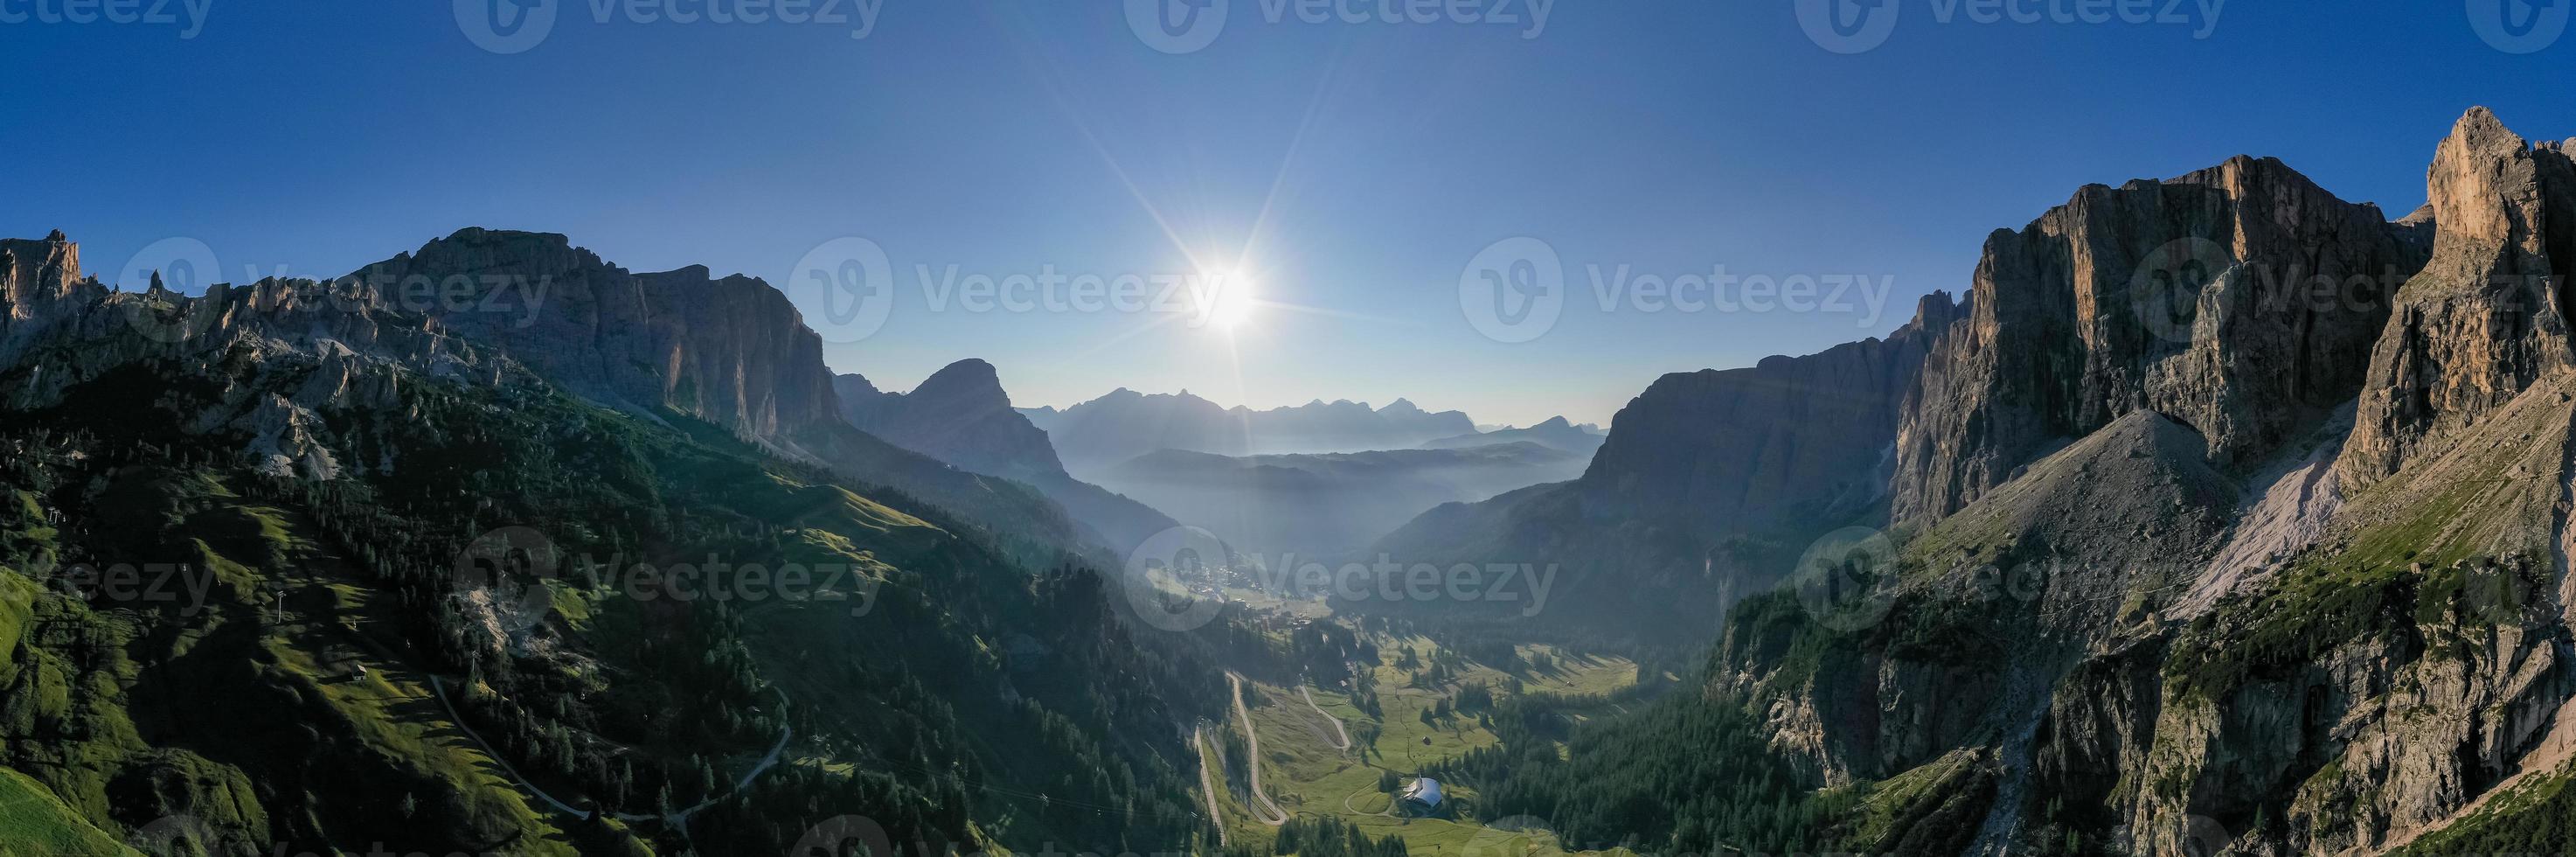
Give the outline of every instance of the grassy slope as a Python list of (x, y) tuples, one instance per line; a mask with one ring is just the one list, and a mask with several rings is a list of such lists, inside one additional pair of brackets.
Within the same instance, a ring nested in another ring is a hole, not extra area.
[(0, 766), (0, 855), (49, 855), (56, 854), (109, 855), (136, 853), (88, 822), (81, 814), (71, 809), (42, 784), (14, 770)]
[[(1330, 727), (1320, 722), (1295, 688), (1246, 683), (1247, 700), (1263, 740), (1265, 786), (1284, 809), (1298, 815), (1333, 816), (1353, 823), (1372, 836), (1399, 836), (1414, 855), (1461, 855), (1470, 852), (1524, 854), (1540, 857), (1564, 854), (1547, 834), (1513, 834), (1474, 823), (1433, 818), (1399, 819), (1386, 814), (1392, 800), (1377, 789), (1382, 771), (1393, 771), (1408, 779), (1420, 765), (1448, 759), (1497, 742), (1495, 734), (1478, 726), (1472, 716), (1459, 716), (1435, 725), (1422, 723), (1419, 714), (1467, 683), (1503, 684), (1506, 674), (1478, 664), (1460, 673), (1460, 682), (1437, 689), (1408, 688), (1409, 674), (1393, 665), (1399, 647), (1411, 647), (1427, 662), (1436, 643), (1418, 637), (1381, 641), (1381, 660), (1376, 669), (1383, 720), (1368, 717), (1344, 693), (1311, 689), (1318, 708), (1343, 720), (1355, 741), (1362, 737), (1361, 724), (1374, 724), (1383, 731), (1365, 758), (1336, 749)], [(1635, 664), (1625, 659), (1563, 655), (1540, 645), (1523, 650), (1556, 653), (1565, 665), (1559, 672), (1522, 676), (1526, 691), (1573, 695), (1605, 694), (1634, 682)], [(1236, 841), (1256, 841), (1269, 834), (1231, 794), (1219, 795)], [(1452, 786), (1454, 795), (1473, 801), (1473, 791)]]

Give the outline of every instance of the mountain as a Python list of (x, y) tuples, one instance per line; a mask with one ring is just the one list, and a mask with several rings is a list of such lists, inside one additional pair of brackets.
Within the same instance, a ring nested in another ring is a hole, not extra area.
[[(572, 244), (562, 235), (469, 228), (339, 278), (321, 291), (424, 317), (435, 329), (497, 348), (568, 393), (653, 420), (668, 410), (710, 423), (784, 457), (826, 465), (842, 476), (909, 494), (947, 509), (1008, 541), (1023, 558), (1041, 562), (1055, 552), (1094, 552), (1064, 511), (1029, 486), (959, 470), (856, 429), (841, 414), (830, 369), (821, 360), (821, 341), (781, 292), (752, 277), (713, 278), (702, 265), (661, 273), (634, 274)], [(463, 291), (455, 298), (423, 299), (420, 295), (451, 285)]]
[(1585, 458), (1530, 442), (1447, 450), (1402, 450), (1328, 454), (1231, 457), (1176, 450), (1153, 452), (1101, 471), (1103, 484), (1160, 508), (1176, 509), (1182, 521), (1215, 533), (1237, 551), (1279, 562), (1285, 553), (1316, 562), (1350, 558), (1397, 524), (1444, 503), (1478, 499), (1540, 483), (1563, 480), (1581, 472)]
[(1973, 312), (1929, 361), (1921, 393), (1907, 404), (1897, 448), (1896, 518), (1931, 519), (1955, 511), (2029, 462), (2137, 408), (2155, 408), (2193, 425), (2210, 439), (2212, 456), (2228, 465), (2260, 460), (2359, 392), (2368, 354), (2390, 315), (2390, 292), (2425, 263), (2431, 231), (2418, 221), (2389, 222), (2375, 206), (2342, 202), (2277, 160), (2240, 158), (2170, 180), (2087, 187), (2019, 232), (1998, 231), (1989, 239), (1975, 272)]
[[(1967, 310), (1942, 292), (1923, 298), (1913, 319), (1884, 339), (1873, 338), (1802, 357), (1773, 356), (1751, 367), (1666, 375), (1621, 410), (1587, 470), (1573, 482), (1517, 491), (1478, 503), (1439, 507), (1394, 531), (1370, 549), (1407, 563), (1533, 563), (1561, 566), (1570, 579), (1544, 633), (1671, 641), (1706, 638), (1725, 604), (1777, 582), (1799, 545), (1843, 523), (1866, 518), (1882, 506), (1901, 408), (1933, 347)], [(1455, 620), (1530, 624), (1506, 612), (1476, 617), (1481, 605), (1432, 605)]]
[(1453, 411), (1431, 413), (1402, 398), (1380, 409), (1347, 400), (1257, 411), (1242, 407), (1224, 408), (1184, 391), (1175, 395), (1147, 395), (1124, 389), (1062, 410), (1034, 409), (1020, 411), (1048, 433), (1068, 468), (1090, 479), (1097, 470), (1158, 450), (1170, 449), (1232, 456), (1350, 452), (1413, 448), (1430, 440), (1474, 433), (1474, 424), (1466, 415)]
[(1154, 535), (1179, 525), (1169, 517), (1128, 498), (1071, 478), (1060, 464), (1048, 436), (1012, 407), (992, 365), (971, 358), (944, 367), (907, 394), (880, 392), (861, 375), (844, 373), (833, 380), (844, 418), (862, 430), (904, 448), (930, 456), (967, 471), (1014, 480), (1035, 487), (1121, 556)]
[[(1990, 240), (1967, 316), (1935, 349), (1906, 408), (1890, 525), (1814, 541), (1785, 586), (1747, 598), (1730, 612), (1698, 690), (1578, 740), (1568, 757), (1547, 742), (1485, 754), (1458, 772), (1503, 814), (1558, 808), (1550, 824), (1569, 847), (1644, 842), (1682, 852), (1714, 846), (1925, 854), (2504, 854), (2561, 841), (2576, 800), (2569, 729), (2576, 729), (2576, 649), (2567, 546), (2576, 479), (2576, 340), (2563, 287), (2576, 268), (2576, 163), (2565, 144), (2527, 142), (2482, 108), (2463, 115), (2433, 153), (2426, 209), (2391, 223), (2325, 196), (2274, 162), (2244, 159), (2167, 182), (2087, 189), (2031, 229)], [(2208, 278), (2124, 277), (2117, 266), (2167, 267), (2145, 250), (2194, 239), (2209, 242)], [(1726, 760), (1658, 758), (1643, 748), (1682, 729)], [(2143, 302), (2191, 313), (2120, 312), (2140, 284), (2181, 289)], [(1726, 789), (1754, 769), (1785, 786), (1756, 794)], [(2328, 301), (2275, 288), (2299, 280), (2337, 285)], [(1619, 813), (1628, 806), (1693, 807), (1656, 818)]]
[(896, 444), (972, 471), (1013, 479), (1030, 474), (1061, 473), (1062, 467), (1046, 434), (1013, 409), (993, 367), (982, 360), (961, 360), (934, 373), (907, 395), (880, 391), (858, 374), (840, 374), (833, 382), (844, 416), (861, 429)]
[[(9, 798), (11, 845), (190, 838), (192, 853), (329, 852), (352, 842), (397, 842), (435, 852), (557, 854), (786, 853), (820, 807), (870, 819), (891, 840), (962, 852), (994, 840), (1102, 842), (1133, 850), (1204, 851), (1188, 725), (1221, 716), (1221, 672), (1196, 634), (1133, 631), (1137, 606), (1050, 530), (1063, 514), (1017, 483), (962, 473), (848, 427), (794, 312), (756, 280), (626, 273), (547, 236), (470, 230), (393, 261), (394, 279), (213, 285), (203, 296), (112, 289), (79, 273), (78, 246), (61, 237), (0, 243), (0, 647), (0, 792)], [(407, 309), (406, 281), (560, 288), (526, 324)], [(1001, 781), (1065, 792), (1094, 781), (1118, 783), (1071, 805), (983, 787)], [(968, 520), (1001, 508), (1030, 514), (1018, 522)], [(860, 471), (908, 482), (905, 490), (848, 475)], [(1252, 634), (1216, 615), (1212, 635)], [(987, 495), (953, 507), (924, 497)]]
[(1527, 428), (1505, 428), (1426, 441), (1419, 446), (1426, 449), (1457, 449), (1477, 446), (1528, 442), (1587, 458), (1598, 450), (1606, 438), (1606, 433), (1596, 431), (1591, 425), (1577, 426), (1560, 416)]

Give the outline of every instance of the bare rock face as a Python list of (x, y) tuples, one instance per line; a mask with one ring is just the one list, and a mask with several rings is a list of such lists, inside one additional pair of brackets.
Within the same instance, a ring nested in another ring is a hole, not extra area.
[(2463, 117), (2440, 147), (2428, 176), (2428, 197), (2441, 227), (2431, 262), (2397, 294), (2395, 311), (2371, 356), (2354, 432), (2340, 465), (2344, 476), (2357, 485), (2377, 482), (2515, 397), (2546, 373), (2571, 365), (2567, 278), (2576, 268), (2576, 169), (2562, 144), (2531, 145), (2508, 130), (2485, 108), (2476, 108)]
[(431, 316), (445, 329), (497, 346), (559, 384), (591, 398), (645, 409), (663, 405), (754, 437), (766, 438), (839, 419), (819, 340), (785, 296), (759, 279), (737, 275), (717, 279), (701, 265), (663, 273), (632, 274), (557, 235), (470, 228), (347, 276), (377, 301)]
[(931, 456), (969, 471), (1023, 480), (1064, 474), (1048, 436), (1012, 407), (993, 366), (983, 360), (968, 359), (944, 367), (906, 395), (879, 391), (861, 375), (844, 374), (834, 380), (843, 415), (859, 428), (895, 444)]
[(15, 321), (33, 317), (42, 305), (69, 295), (80, 278), (79, 248), (57, 229), (42, 240), (0, 239), (0, 312), (0, 320)]
[(1673, 519), (1704, 532), (1744, 531), (1818, 504), (1849, 508), (1882, 496), (1889, 448), (1896, 435), (1899, 412), (1935, 342), (1968, 310), (1940, 291), (1920, 301), (1915, 319), (1884, 339), (1872, 338), (1803, 357), (1772, 356), (1749, 368), (1671, 374), (1660, 379), (1615, 416), (1611, 432), (1578, 486), (1589, 504), (1608, 513)]
[[(1534, 486), (1479, 502), (1438, 506), (1376, 542), (1369, 553), (1434, 564), (1503, 562), (1562, 566), (1565, 576), (1550, 615), (1606, 633), (1689, 639), (1707, 633), (1735, 600), (1778, 582), (1800, 546), (1843, 523), (1868, 518), (1884, 495), (1900, 410), (1935, 344), (1961, 324), (1967, 308), (1942, 292), (1923, 298), (1914, 319), (1883, 339), (1869, 339), (1801, 357), (1773, 356), (1751, 367), (1667, 375), (1622, 409), (1584, 475), (1575, 482)], [(1497, 605), (1468, 605), (1461, 613)]]
[(1930, 520), (1960, 509), (2042, 455), (2138, 409), (2156, 409), (2190, 425), (2207, 438), (2213, 460), (2225, 466), (2259, 459), (2361, 390), (2363, 361), (2387, 319), (2390, 291), (2424, 265), (2428, 225), (2416, 219), (2389, 223), (2374, 205), (2344, 203), (2276, 160), (2241, 157), (2176, 179), (2089, 186), (2021, 231), (1991, 235), (1975, 275), (1970, 316), (1926, 361), (1920, 393), (1906, 405), (1898, 440), (1894, 508), (1898, 520)]

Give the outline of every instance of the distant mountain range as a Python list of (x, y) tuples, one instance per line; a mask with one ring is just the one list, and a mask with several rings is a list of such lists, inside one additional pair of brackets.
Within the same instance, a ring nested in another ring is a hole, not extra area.
[(1187, 392), (1149, 395), (1122, 388), (1102, 397), (1060, 410), (1049, 407), (1024, 409), (1020, 412), (1049, 434), (1067, 469), (1089, 478), (1101, 469), (1156, 451), (1176, 450), (1228, 456), (1330, 453), (1414, 448), (1428, 441), (1477, 433), (1474, 422), (1463, 412), (1428, 412), (1401, 398), (1381, 408), (1345, 400), (1263, 410), (1221, 406)]
[(1592, 424), (1574, 425), (1561, 416), (1527, 428), (1500, 428), (1485, 430), (1472, 434), (1433, 439), (1419, 445), (1424, 449), (1460, 449), (1481, 446), (1527, 442), (1580, 456), (1588, 460), (1605, 442), (1608, 434)]
[(1217, 534), (1238, 551), (1276, 561), (1283, 553), (1317, 561), (1351, 557), (1401, 523), (1443, 503), (1477, 500), (1530, 485), (1567, 480), (1581, 473), (1589, 457), (1525, 441), (1457, 449), (1418, 449), (1325, 454), (1234, 457), (1168, 449), (1144, 455), (1100, 471), (1101, 484)]

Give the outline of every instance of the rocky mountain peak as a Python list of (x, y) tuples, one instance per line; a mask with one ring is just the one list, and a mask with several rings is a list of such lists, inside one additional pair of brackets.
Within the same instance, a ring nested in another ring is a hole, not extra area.
[(2344, 202), (2274, 158), (2239, 157), (2174, 179), (2086, 187), (2018, 232), (1998, 231), (1988, 240), (1955, 332), (1927, 362), (1919, 394), (1908, 403), (1897, 448), (1895, 513), (1902, 519), (1934, 519), (1955, 511), (2045, 453), (2143, 407), (2157, 409), (2206, 433), (2212, 458), (2224, 465), (2263, 457), (2360, 391), (2365, 358), (2388, 318), (2392, 287), (2421, 268), (2427, 253), (2422, 226), (2389, 223), (2375, 206)]
[(911, 395), (941, 399), (974, 398), (1008, 409), (1008, 397), (1002, 386), (996, 368), (986, 361), (969, 358), (952, 363), (933, 374), (914, 390)]
[(1063, 475), (1063, 469), (1046, 434), (1013, 408), (992, 364), (969, 358), (947, 365), (907, 394), (884, 393), (859, 374), (843, 374), (834, 380), (843, 415), (854, 425), (899, 446), (922, 453), (970, 471), (1020, 479)]
[(2370, 358), (2355, 428), (2339, 467), (2345, 478), (2365, 484), (2394, 473), (2421, 450), (2431, 448), (2528, 389), (2539, 377), (2571, 365), (2568, 276), (2576, 271), (2576, 165), (2560, 145), (2532, 145), (2509, 130), (2486, 108), (2469, 110), (2439, 147), (2427, 178), (2428, 197), (2438, 229), (2431, 261), (2397, 293), (2395, 311)]
[(58, 228), (42, 240), (0, 239), (0, 320), (21, 320), (32, 317), (42, 305), (69, 295), (82, 278), (79, 245), (69, 241)]
[[(777, 438), (800, 428), (839, 422), (830, 374), (821, 361), (821, 342), (782, 293), (757, 279), (738, 275), (715, 280), (704, 265), (637, 275), (573, 244), (561, 234), (468, 228), (348, 275), (379, 301), (432, 316), (444, 328), (495, 345), (574, 392), (605, 403), (646, 411), (664, 405), (755, 437)], [(443, 294), (461, 288), (460, 299), (424, 301), (422, 294)]]

